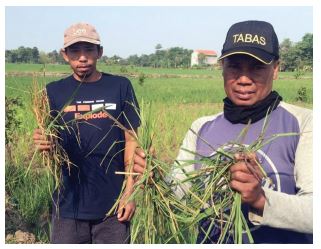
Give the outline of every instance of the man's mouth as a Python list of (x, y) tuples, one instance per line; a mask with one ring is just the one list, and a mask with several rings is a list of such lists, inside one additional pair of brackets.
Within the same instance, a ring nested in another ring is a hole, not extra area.
[(80, 66), (76, 67), (81, 69), (84, 68), (89, 68), (91, 66), (87, 65), (81, 65), (83, 66)]
[(84, 66), (79, 66), (77, 67), (78, 71), (83, 72), (87, 71), (91, 68), (90, 67), (89, 65), (82, 65)]
[(251, 91), (235, 91), (234, 93), (239, 99), (243, 100), (247, 100), (251, 98), (255, 92)]

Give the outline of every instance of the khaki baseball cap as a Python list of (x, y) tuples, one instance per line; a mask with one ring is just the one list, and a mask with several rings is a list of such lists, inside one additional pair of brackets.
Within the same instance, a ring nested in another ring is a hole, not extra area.
[(88, 42), (94, 44), (100, 45), (100, 37), (96, 30), (92, 25), (85, 23), (76, 23), (65, 30), (64, 35), (64, 43), (63, 48), (65, 48), (75, 43), (80, 42)]

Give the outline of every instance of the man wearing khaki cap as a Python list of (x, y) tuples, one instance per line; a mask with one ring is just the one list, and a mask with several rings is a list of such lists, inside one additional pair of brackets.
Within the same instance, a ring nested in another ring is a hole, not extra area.
[[(62, 187), (53, 193), (54, 208), (52, 218), (52, 243), (129, 243), (129, 222), (135, 210), (135, 203), (127, 200), (131, 193), (133, 182), (131, 178), (127, 181), (126, 190), (116, 216), (105, 217), (106, 213), (112, 208), (120, 193), (125, 178), (120, 175), (116, 175), (114, 171), (123, 171), (127, 170), (137, 144), (128, 133), (122, 130), (109, 118), (109, 114), (116, 118), (129, 130), (136, 131), (140, 123), (137, 112), (138, 104), (131, 83), (127, 78), (99, 72), (96, 68), (97, 61), (103, 54), (100, 38), (96, 30), (92, 25), (84, 23), (78, 23), (69, 27), (64, 34), (64, 43), (61, 53), (74, 72), (71, 76), (48, 84), (46, 88), (52, 116), (57, 119), (57, 126), (63, 127), (59, 132), (59, 141), (73, 165), (68, 169), (67, 162), (62, 162)], [(53, 142), (48, 140), (41, 129), (36, 129), (34, 133), (34, 143), (39, 151), (47, 151), (52, 149)], [(108, 113), (104, 112), (104, 108)]]

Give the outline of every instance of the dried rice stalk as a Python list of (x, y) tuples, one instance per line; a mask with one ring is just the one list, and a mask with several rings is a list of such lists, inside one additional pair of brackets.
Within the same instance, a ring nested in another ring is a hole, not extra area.
[[(58, 118), (62, 119), (61, 116), (62, 111), (60, 111), (56, 117), (52, 117), (50, 113), (51, 113), (47, 94), (45, 89), (40, 85), (34, 76), (33, 80), (31, 92), (32, 110), (39, 128), (47, 137), (49, 141), (53, 142), (53, 146), (51, 150), (41, 152), (41, 161), (43, 166), (47, 169), (49, 173), (54, 179), (54, 185), (52, 190), (49, 186), (49, 192), (58, 191), (58, 203), (60, 190), (62, 186), (62, 165), (67, 165), (69, 171), (72, 166), (76, 166), (69, 159), (68, 155), (60, 143), (59, 131), (66, 129), (68, 132), (71, 128), (67, 124), (59, 125), (57, 123)], [(35, 157), (38, 151), (35, 151), (26, 173), (28, 173)], [(55, 203), (58, 212), (58, 208), (57, 203)]]

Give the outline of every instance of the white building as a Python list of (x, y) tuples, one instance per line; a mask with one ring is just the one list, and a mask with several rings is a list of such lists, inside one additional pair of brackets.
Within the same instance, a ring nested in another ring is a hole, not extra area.
[(202, 54), (204, 55), (204, 62), (202, 63), (209, 65), (213, 65), (217, 63), (217, 55), (216, 51), (212, 50), (194, 50), (192, 54), (191, 55), (191, 66), (196, 65), (200, 65), (201, 63), (200, 59), (201, 59), (199, 55)]

